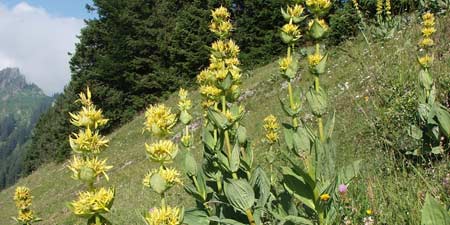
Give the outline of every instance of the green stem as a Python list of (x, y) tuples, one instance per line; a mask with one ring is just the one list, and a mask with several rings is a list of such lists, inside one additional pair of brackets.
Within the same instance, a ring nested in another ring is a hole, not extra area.
[[(291, 82), (289, 82), (288, 85), (288, 90), (290, 105), (291, 110), (295, 111), (297, 110), (295, 106), (293, 95), (293, 92)], [(297, 118), (294, 117), (296, 116), (292, 117), (293, 126), (296, 128), (297, 126), (298, 128), (298, 123)]]
[(247, 209), (246, 212), (247, 217), (250, 225), (256, 225), (256, 223), (252, 213), (250, 209)]
[(163, 208), (166, 204), (165, 193), (162, 193), (161, 196), (161, 205)]
[(222, 180), (218, 177), (216, 177), (216, 181), (218, 192), (219, 193), (223, 192), (222, 191)]

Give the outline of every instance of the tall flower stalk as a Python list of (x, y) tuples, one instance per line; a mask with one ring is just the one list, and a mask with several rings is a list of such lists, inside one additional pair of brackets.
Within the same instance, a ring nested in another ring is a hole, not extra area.
[[(315, 44), (307, 58), (309, 70), (314, 80), (313, 84), (306, 94), (306, 98), (316, 119), (317, 132), (312, 129), (302, 120), (297, 120), (300, 112), (300, 93), (292, 91), (292, 87), (288, 85), (288, 96), (290, 100), (290, 108), (281, 100), (282, 108), (291, 119), (291, 124), (283, 124), (284, 137), (287, 149), (299, 157), (294, 159), (288, 153), (284, 153), (291, 167), (281, 167), (283, 177), (282, 183), (285, 190), (280, 192), (272, 190), (273, 197), (268, 205), (268, 210), (276, 222), (283, 224), (287, 222), (298, 224), (332, 224), (336, 218), (336, 200), (339, 196), (338, 184), (347, 185), (357, 173), (359, 162), (352, 163), (344, 168), (336, 168), (335, 163), (336, 146), (332, 140), (332, 136), (335, 119), (333, 112), (325, 125), (322, 117), (327, 113), (328, 103), (327, 92), (320, 86), (321, 78), (325, 72), (328, 56), (323, 52), (322, 41), (329, 29), (324, 17), (331, 7), (331, 0), (305, 0), (307, 10), (311, 13), (312, 17), (308, 24), (308, 34)], [(291, 42), (296, 39), (294, 35), (300, 33), (297, 26), (294, 32), (284, 27), (294, 27), (294, 21), (286, 12), (293, 8), (303, 8), (297, 5), (293, 6), (288, 6), (286, 11), (282, 10), (283, 16), (288, 22), (283, 28), (281, 38), (288, 46), (287, 56), (280, 61), (280, 72), (290, 82), (298, 72), (298, 59), (292, 59), (293, 46)], [(298, 207), (293, 199), (302, 202), (302, 207)], [(287, 210), (287, 208), (297, 209), (297, 211)], [(297, 14), (297, 18), (304, 18)]]
[(109, 212), (113, 204), (116, 189), (112, 188), (96, 187), (94, 182), (103, 177), (108, 181), (107, 171), (113, 167), (106, 164), (106, 159), (102, 160), (97, 156), (107, 148), (109, 141), (99, 133), (99, 128), (107, 124), (108, 120), (102, 116), (102, 110), (96, 108), (92, 101), (92, 95), (88, 87), (86, 91), (79, 94), (79, 98), (76, 102), (82, 105), (81, 110), (76, 113), (70, 113), (71, 123), (79, 128), (78, 133), (73, 133), (69, 138), (70, 143), (73, 153), (73, 158), (70, 160), (68, 168), (71, 170), (73, 179), (83, 182), (86, 186), (87, 190), (78, 193), (78, 198), (69, 204), (70, 208), (75, 215), (83, 218), (87, 218), (87, 225), (93, 224), (98, 225), (111, 224), (102, 214)]
[[(224, 7), (220, 7), (213, 10), (211, 14), (212, 18), (209, 29), (219, 38), (211, 44), (210, 65), (197, 76), (197, 80), (200, 86), (199, 90), (203, 100), (202, 105), (204, 109), (204, 120), (202, 129), (203, 159), (202, 165), (198, 166), (188, 150), (182, 160), (185, 170), (193, 185), (186, 186), (186, 191), (196, 199), (197, 207), (186, 211), (184, 223), (191, 225), (196, 225), (202, 217), (205, 224), (230, 223), (246, 223), (254, 225), (262, 220), (262, 211), (267, 201), (266, 197), (259, 200), (256, 196), (267, 196), (270, 183), (265, 173), (259, 168), (255, 168), (253, 164), (253, 153), (245, 128), (241, 123), (244, 113), (244, 108), (237, 101), (240, 94), (239, 87), (241, 80), (241, 71), (239, 67), (240, 63), (238, 58), (239, 48), (230, 36), (233, 28), (229, 11)], [(257, 183), (264, 180), (264, 185)], [(261, 195), (262, 189), (267, 190)], [(180, 103), (182, 100), (182, 95), (180, 95)]]
[[(155, 192), (160, 196), (161, 202), (159, 207), (152, 207), (149, 211), (144, 214), (144, 219), (147, 225), (181, 225), (183, 220), (183, 215), (184, 209), (176, 207), (170, 207), (166, 199), (166, 193), (173, 187), (177, 185), (183, 185), (180, 172), (174, 168), (167, 166), (174, 161), (179, 151), (178, 145), (168, 138), (172, 133), (172, 128), (176, 125), (178, 118), (169, 108), (162, 104), (156, 104), (147, 108), (145, 116), (144, 130), (149, 132), (153, 136), (158, 139), (149, 144), (145, 143), (147, 158), (152, 162), (158, 164), (158, 169), (149, 170), (142, 180), (144, 187)], [(183, 106), (186, 110), (189, 106), (189, 101), (186, 99)], [(187, 93), (182, 95), (186, 98)], [(183, 122), (187, 119), (183, 117)], [(184, 133), (184, 136), (189, 135)]]
[(17, 187), (13, 198), (15, 202), (16, 206), (18, 210), (18, 216), (12, 218), (20, 225), (31, 225), (34, 223), (41, 221), (41, 219), (37, 217), (36, 217), (34, 212), (31, 208), (32, 204), (32, 199), (33, 197), (29, 188), (25, 187)]
[(435, 18), (433, 14), (429, 13), (425, 13), (422, 17), (423, 22), (423, 26), (421, 30), (422, 38), (418, 44), (419, 50), (418, 62), (420, 66), (419, 77), (418, 75), (419, 85), (418, 112), (418, 122), (416, 125), (412, 125), (409, 130), (410, 136), (422, 142), (422, 147), (413, 151), (413, 154), (420, 155), (428, 153), (439, 154), (443, 153), (448, 146), (448, 140), (450, 137), (450, 114), (448, 108), (436, 101), (436, 88), (430, 71), (433, 61), (432, 47), (434, 46), (433, 35), (436, 31), (435, 26)]

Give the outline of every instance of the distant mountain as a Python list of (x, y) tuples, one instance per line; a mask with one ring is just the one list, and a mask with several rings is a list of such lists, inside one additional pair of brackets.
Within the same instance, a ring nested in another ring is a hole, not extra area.
[(7, 68), (0, 71), (0, 189), (12, 184), (19, 178), (22, 168), (24, 155), (27, 149), (32, 131), (41, 114), (46, 111), (53, 101), (53, 97), (47, 96), (37, 85), (28, 83), (18, 68)]

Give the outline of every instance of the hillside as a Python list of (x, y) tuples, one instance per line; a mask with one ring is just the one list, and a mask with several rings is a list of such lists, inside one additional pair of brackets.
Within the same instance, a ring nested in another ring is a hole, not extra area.
[(17, 68), (7, 68), (0, 71), (0, 190), (6, 186), (13, 184), (22, 170), (22, 163), (25, 152), (28, 145), (31, 132), (39, 117), (51, 104), (52, 98), (45, 95), (41, 89), (34, 84), (29, 84)]
[[(411, 17), (411, 22), (395, 33), (394, 38), (382, 42), (366, 41), (362, 35), (330, 49), (328, 72), (323, 85), (329, 90), (337, 115), (335, 139), (338, 147), (338, 164), (343, 165), (355, 159), (364, 159), (364, 167), (359, 178), (349, 188), (350, 192), (366, 193), (355, 199), (355, 210), (362, 216), (367, 209), (374, 211), (379, 224), (419, 224), (423, 196), (425, 192), (439, 193), (446, 189), (441, 181), (450, 173), (450, 166), (445, 159), (441, 161), (437, 160), (425, 166), (411, 166), (408, 160), (398, 156), (397, 144), (389, 144), (393, 140), (388, 140), (389, 134), (384, 134), (380, 127), (393, 106), (394, 99), (386, 100), (386, 95), (397, 96), (399, 101), (412, 94), (411, 85), (415, 83), (419, 69), (417, 65), (415, 44), (419, 38), (419, 27), (415, 18)], [(144, 119), (142, 114), (110, 135), (110, 147), (101, 157), (108, 157), (108, 164), (115, 166), (109, 174), (110, 180), (108, 184), (116, 187), (117, 194), (113, 209), (107, 216), (116, 224), (142, 224), (141, 215), (159, 200), (155, 195), (143, 189), (142, 179), (148, 169), (155, 166), (146, 160), (144, 143), (152, 141), (147, 134), (142, 133)], [(247, 113), (244, 121), (255, 147), (257, 163), (264, 165), (264, 156), (266, 149), (261, 140), (263, 136), (262, 121), (264, 117), (271, 113), (281, 118), (286, 118), (280, 108), (278, 97), (284, 98), (286, 86), (278, 76), (278, 63), (274, 62), (249, 72), (242, 85), (242, 102), (246, 107)], [(28, 177), (20, 180), (16, 186), (25, 185), (31, 188), (34, 196), (33, 207), (44, 220), (41, 224), (81, 224), (81, 220), (74, 217), (66, 207), (66, 203), (75, 198), (76, 192), (82, 188), (79, 183), (71, 179), (66, 164), (49, 164), (42, 167)], [(440, 96), (444, 99), (450, 90), (450, 43), (446, 40), (450, 36), (449, 17), (439, 19), (438, 28), (437, 58), (432, 70), (442, 92)], [(10, 219), (16, 212), (12, 199), (14, 186), (0, 192), (0, 224), (12, 224)], [(167, 202), (188, 207), (193, 201), (179, 188), (171, 192)], [(305, 91), (311, 82), (303, 59), (301, 78), (294, 83)], [(191, 90), (195, 108), (195, 117), (200, 118), (199, 95), (195, 90)], [(176, 107), (177, 95), (172, 95), (164, 102), (168, 105)], [(302, 116), (306, 121), (311, 121), (311, 115), (305, 106)], [(197, 156), (201, 155), (201, 150), (197, 146), (196, 151)], [(450, 199), (442, 198), (445, 203), (450, 204)], [(404, 126), (404, 121), (393, 126)], [(406, 137), (396, 142), (407, 141)], [(196, 142), (200, 142), (197, 131)], [(398, 89), (391, 91), (395, 84)]]

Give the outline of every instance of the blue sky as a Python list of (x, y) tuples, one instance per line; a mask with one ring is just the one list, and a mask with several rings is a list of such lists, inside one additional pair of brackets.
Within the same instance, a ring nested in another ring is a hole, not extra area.
[(92, 13), (88, 13), (84, 6), (88, 3), (92, 3), (92, 0), (0, 0), (0, 4), (4, 5), (9, 8), (13, 7), (19, 3), (24, 2), (32, 6), (42, 8), (46, 10), (50, 15), (60, 17), (73, 17), (81, 19), (90, 18), (94, 16)]

